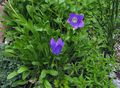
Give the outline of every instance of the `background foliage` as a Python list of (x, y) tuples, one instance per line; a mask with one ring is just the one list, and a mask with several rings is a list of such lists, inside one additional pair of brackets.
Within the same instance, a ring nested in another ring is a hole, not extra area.
[[(113, 44), (114, 46), (113, 34), (116, 33), (116, 29), (118, 29), (118, 25), (117, 21), (118, 15), (118, 0), (110, 0), (109, 2), (106, 0), (66, 0), (9, 0), (5, 6), (5, 10), (6, 14), (4, 24), (7, 27), (5, 31), (5, 37), (10, 41), (8, 45), (6, 45), (4, 54), (8, 57), (17, 58), (17, 61), (21, 61), (21, 64), (17, 64), (17, 68), (12, 71), (6, 79), (11, 80), (12, 86), (16, 88), (21, 87), (32, 88), (30, 87), (39, 88), (75, 88), (73, 87), (82, 88), (110, 88), (108, 87), (114, 88), (110, 78), (109, 80), (109, 74), (112, 70), (111, 63), (114, 67), (113, 52)], [(85, 18), (84, 19), (85, 25), (83, 29), (73, 30), (67, 22), (68, 17), (71, 12), (80, 14), (84, 14)], [(61, 54), (58, 56), (52, 55), (49, 44), (51, 37), (57, 38), (60, 37), (64, 40), (65, 44)], [(13, 82), (12, 79), (16, 79)]]
[(10, 88), (12, 84), (12, 81), (13, 83), (16, 79), (16, 78), (9, 80), (7, 80), (7, 78), (8, 74), (10, 74), (13, 70), (17, 69), (15, 70), (19, 69), (16, 67), (22, 64), (14, 58), (15, 59), (11, 58), (8, 58), (4, 56), (3, 57), (3, 53), (5, 45), (3, 44), (1, 44), (0, 47), (0, 87), (3, 88)]

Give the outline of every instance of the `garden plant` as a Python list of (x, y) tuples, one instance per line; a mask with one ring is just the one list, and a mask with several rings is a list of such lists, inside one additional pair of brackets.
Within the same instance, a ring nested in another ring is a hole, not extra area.
[(114, 68), (115, 63), (114, 50), (114, 46), (115, 42), (114, 37), (115, 34), (120, 32), (118, 29), (119, 23), (118, 17), (119, 9), (119, 0), (8, 0), (5, 5), (4, 11), (6, 14), (4, 17), (3, 15), (4, 21), (1, 22), (5, 25), (4, 36), (8, 43), (4, 45), (4, 51), (1, 53), (14, 65), (12, 69), (9, 70), (5, 79), (8, 81), (10, 81), (6, 88), (115, 88), (115, 86), (112, 82), (112, 78), (108, 77)]

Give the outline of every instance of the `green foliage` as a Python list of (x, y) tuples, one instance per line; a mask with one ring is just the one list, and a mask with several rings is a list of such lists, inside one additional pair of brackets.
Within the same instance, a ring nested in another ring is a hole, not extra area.
[[(19, 68), (17, 68), (18, 64), (20, 65), (21, 63), (15, 59), (12, 58), (7, 58), (7, 57), (3, 56), (4, 47), (6, 46), (4, 44), (0, 44), (0, 86), (1, 88), (10, 88), (12, 84), (12, 82), (14, 82), (16, 80), (16, 78), (13, 79), (12, 80), (7, 80), (7, 76), (8, 76), (8, 74), (10, 74), (11, 73), (11, 71), (15, 70), (15, 69), (17, 70)], [(13, 81), (11, 82), (11, 81)]]
[[(110, 65), (111, 63), (114, 67), (114, 62), (113, 57), (109, 57), (105, 50), (102, 50), (113, 46), (108, 46), (108, 43), (111, 43), (108, 38), (110, 37), (105, 35), (114, 31), (108, 28), (111, 27), (115, 27), (112, 25), (115, 19), (114, 17), (111, 23), (106, 23), (113, 14), (106, 14), (107, 5), (111, 5), (112, 0), (107, 4), (107, 1), (103, 0), (99, 1), (93, 0), (9, 0), (5, 6), (5, 10), (6, 14), (4, 23), (7, 27), (5, 31), (5, 37), (9, 39), (11, 43), (5, 47), (5, 51), (4, 54), (8, 57), (12, 57), (16, 58), (24, 64), (16, 67), (20, 68), (15, 70), (14, 70), (6, 77), (10, 80), (17, 78), (19, 78), (13, 81), (12, 87), (16, 88), (25, 86), (24, 87), (28, 88), (32, 87), (37, 88), (77, 88), (108, 88), (113, 86), (112, 81), (109, 77), (109, 73), (111, 72), (112, 68)], [(71, 12), (84, 14), (85, 16), (84, 23), (85, 21), (85, 27), (81, 29), (73, 30), (67, 22), (68, 17)], [(64, 41), (65, 45), (60, 55), (57, 56), (52, 54), (49, 43), (52, 37), (56, 38), (61, 37)], [(110, 38), (112, 37), (111, 33)]]

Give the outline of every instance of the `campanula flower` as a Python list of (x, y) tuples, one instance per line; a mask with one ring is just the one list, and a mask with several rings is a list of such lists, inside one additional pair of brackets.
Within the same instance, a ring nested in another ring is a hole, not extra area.
[(72, 13), (71, 12), (67, 21), (74, 29), (81, 28), (84, 26), (83, 18), (84, 20), (84, 15)]
[(64, 43), (60, 37), (57, 41), (57, 42), (53, 39), (55, 38), (51, 38), (50, 42), (50, 46), (52, 50), (52, 53), (56, 55), (60, 54), (60, 52), (61, 52), (64, 45)]

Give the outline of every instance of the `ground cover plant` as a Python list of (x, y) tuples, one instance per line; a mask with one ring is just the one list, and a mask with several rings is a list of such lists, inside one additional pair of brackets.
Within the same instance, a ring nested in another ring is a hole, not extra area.
[[(9, 43), (5, 46), (5, 50), (4, 55), (10, 58), (14, 59), (14, 58), (21, 62), (17, 67), (18, 69), (13, 70), (7, 77), (7, 79), (12, 81), (11, 87), (16, 88), (114, 88), (112, 81), (113, 80), (109, 78), (109, 74), (113, 69), (115, 61), (114, 62), (113, 47), (114, 43), (113, 38), (113, 34), (115, 30), (116, 25), (114, 22), (116, 21), (118, 9), (117, 8), (118, 4), (118, 0), (110, 0), (109, 2), (104, 0), (74, 0), (22, 0), (9, 0), (5, 6), (5, 11), (6, 15), (3, 22), (6, 27), (5, 34), (5, 38), (9, 40)], [(16, 79), (13, 81), (11, 80)]]

